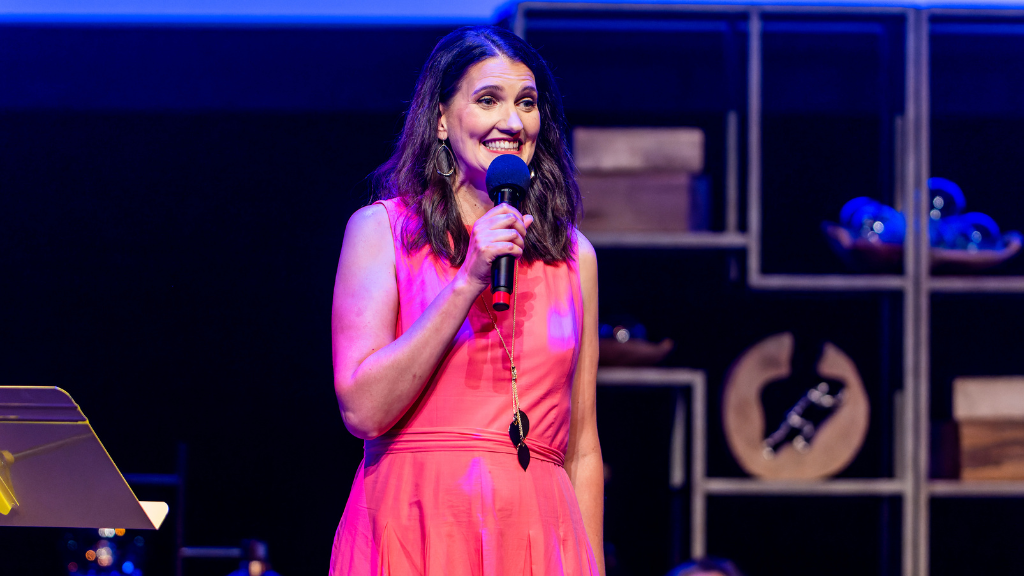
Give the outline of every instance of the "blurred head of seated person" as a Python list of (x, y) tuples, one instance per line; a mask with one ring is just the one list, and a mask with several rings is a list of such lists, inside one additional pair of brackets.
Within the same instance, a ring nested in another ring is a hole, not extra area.
[(665, 576), (743, 576), (742, 572), (729, 560), (711, 557), (704, 557), (678, 566), (669, 571)]

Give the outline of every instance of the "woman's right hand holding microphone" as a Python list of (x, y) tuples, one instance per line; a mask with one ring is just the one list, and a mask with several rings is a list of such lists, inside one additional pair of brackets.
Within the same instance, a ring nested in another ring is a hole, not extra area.
[(522, 256), (525, 245), (526, 232), (533, 221), (531, 214), (525, 216), (507, 203), (502, 203), (489, 210), (473, 224), (466, 258), (456, 278), (460, 275), (478, 296), (490, 285), (492, 264), (497, 257), (510, 254), (517, 259)]

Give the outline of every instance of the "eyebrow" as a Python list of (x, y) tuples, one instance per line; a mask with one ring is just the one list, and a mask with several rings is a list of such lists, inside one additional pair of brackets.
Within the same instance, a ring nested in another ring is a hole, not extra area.
[[(482, 92), (486, 91), (491, 90), (499, 92), (504, 92), (503, 87), (496, 85), (487, 85), (479, 88), (475, 90), (472, 94), (474, 96)], [(521, 95), (523, 92), (530, 91), (537, 93), (538, 91), (535, 85), (527, 85), (522, 88), (519, 92)]]
[(474, 96), (479, 93), (490, 90), (498, 91), (499, 92), (503, 92), (503, 88), (498, 85), (487, 85), (479, 88), (472, 93)]

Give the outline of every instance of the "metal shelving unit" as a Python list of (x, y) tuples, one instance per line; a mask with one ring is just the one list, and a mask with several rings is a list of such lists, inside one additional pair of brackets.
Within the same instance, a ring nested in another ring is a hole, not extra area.
[[(911, 29), (912, 10), (897, 8), (858, 8), (774, 6), (713, 6), (541, 3), (520, 3), (513, 19), (513, 28), (520, 36), (528, 35), (531, 10), (590, 11), (662, 11), (745, 16), (748, 37), (747, 56), (747, 148), (746, 231), (739, 230), (739, 143), (738, 116), (734, 111), (726, 115), (726, 230), (717, 233), (600, 235), (591, 239), (595, 246), (625, 248), (736, 249), (746, 250), (748, 287), (759, 290), (823, 292), (898, 292), (904, 295), (904, 333), (905, 382), (914, 382), (917, 374), (914, 359), (922, 342), (916, 329), (915, 283), (913, 274), (894, 275), (818, 274), (767, 274), (762, 272), (762, 191), (761, 187), (762, 59), (762, 14), (869, 14), (902, 15), (906, 18), (908, 51), (914, 40)], [(900, 497), (902, 504), (902, 573), (913, 575), (918, 524), (911, 521), (916, 511), (916, 495), (921, 485), (913, 465), (913, 436), (917, 386), (907, 384), (901, 417), (897, 419), (905, 427), (895, 435), (904, 444), (895, 451), (906, 456), (896, 463), (896, 478), (833, 479), (815, 482), (766, 481), (750, 478), (704, 478), (703, 443), (706, 433), (703, 406), (693, 406), (693, 441), (690, 484), (691, 500), (691, 555), (700, 556), (707, 552), (706, 521), (707, 499), (713, 497), (835, 496), (840, 497)], [(903, 121), (908, 133), (904, 139), (901, 186), (905, 190), (915, 190), (919, 175), (910, 168), (915, 165), (913, 126), (916, 122), (912, 100), (918, 80), (908, 67), (906, 77), (906, 110)], [(614, 373), (618, 383), (631, 380), (650, 382), (656, 373), (625, 369)], [(905, 270), (913, 270), (917, 255), (914, 250), (905, 250)], [(603, 369), (598, 384), (607, 384), (612, 373)]]
[[(703, 372), (683, 369), (601, 369), (597, 382), (602, 385), (692, 386), (691, 479), (691, 555), (698, 556), (706, 553), (706, 509), (708, 497), (832, 496), (900, 497), (902, 523), (901, 574), (923, 576), (929, 574), (930, 499), (936, 498), (1024, 497), (1024, 482), (971, 482), (929, 479), (931, 295), (935, 293), (1024, 293), (1024, 276), (932, 277), (930, 269), (928, 227), (929, 200), (921, 191), (930, 175), (930, 18), (935, 15), (982, 18), (976, 26), (998, 26), (1000, 17), (1024, 18), (1024, 10), (990, 9), (930, 9), (881, 6), (708, 5), (524, 2), (517, 5), (510, 23), (517, 34), (528, 38), (531, 17), (547, 11), (590, 13), (666, 13), (744, 17), (747, 36), (746, 169), (746, 231), (739, 228), (739, 131), (736, 111), (727, 113), (725, 188), (725, 230), (721, 232), (669, 234), (601, 234), (590, 238), (595, 246), (608, 248), (713, 249), (746, 250), (747, 285), (755, 290), (821, 292), (894, 292), (903, 295), (903, 399), (894, 423), (894, 477), (886, 478), (836, 479), (814, 482), (766, 481), (750, 478), (709, 478), (704, 475), (706, 442), (705, 385)], [(897, 194), (908, 223), (902, 275), (818, 274), (767, 274), (762, 272), (762, 149), (763, 17), (767, 15), (872, 17), (895, 16), (905, 21), (904, 103), (901, 138), (897, 140)], [(682, 465), (683, 440), (673, 438), (673, 467)], [(682, 404), (677, 404), (677, 424), (682, 419)]]
[[(918, 272), (919, 328), (922, 337), (919, 372), (920, 399), (917, 409), (918, 475), (919, 489), (915, 517), (917, 525), (916, 560), (917, 574), (928, 575), (930, 562), (931, 502), (932, 498), (1024, 498), (1024, 481), (985, 481), (929, 480), (927, 475), (930, 446), (931, 369), (930, 330), (931, 293), (980, 294), (1011, 293), (1024, 293), (1024, 276), (940, 277), (932, 276), (929, 269), (922, 265)], [(921, 178), (929, 177), (931, 170), (931, 134), (932, 110), (931, 77), (932, 34), (931, 21), (934, 16), (953, 16), (978, 19), (978, 23), (973, 25), (975, 32), (984, 32), (987, 27), (1006, 27), (999, 20), (1024, 17), (1024, 10), (998, 9), (929, 9), (918, 12), (916, 24), (919, 28), (920, 41), (915, 54), (921, 77), (921, 84), (917, 102), (922, 120), (919, 146)], [(919, 197), (917, 221), (921, 229), (927, 229), (929, 204), (927, 197)], [(927, 255), (930, 247), (926, 238), (921, 238), (918, 252)]]

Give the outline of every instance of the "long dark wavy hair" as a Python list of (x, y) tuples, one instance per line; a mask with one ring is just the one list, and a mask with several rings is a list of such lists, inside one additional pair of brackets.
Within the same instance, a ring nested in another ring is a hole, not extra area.
[(462, 265), (468, 248), (469, 238), (451, 183), (435, 169), (440, 142), (436, 136), (440, 115), (439, 104), (449, 104), (457, 91), (467, 69), (478, 62), (498, 56), (526, 65), (533, 73), (537, 84), (541, 127), (535, 152), (530, 164), (535, 176), (520, 209), (535, 218), (527, 233), (523, 260), (528, 263), (540, 260), (548, 264), (567, 260), (575, 254), (574, 231), (580, 217), (581, 201), (575, 170), (565, 137), (565, 122), (560, 93), (549, 68), (540, 55), (522, 39), (505, 29), (485, 25), (456, 29), (439, 41), (421, 71), (395, 152), (373, 175), (375, 199), (401, 198), (417, 217), (407, 219), (402, 228), (401, 241), (405, 250), (412, 252), (429, 244), (434, 254), (455, 266)]

